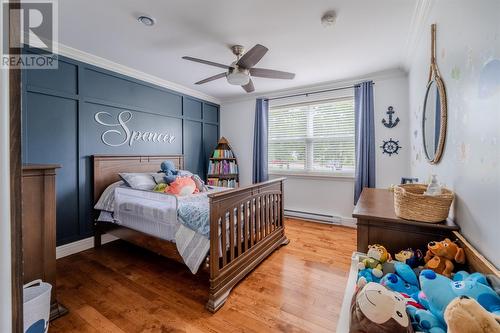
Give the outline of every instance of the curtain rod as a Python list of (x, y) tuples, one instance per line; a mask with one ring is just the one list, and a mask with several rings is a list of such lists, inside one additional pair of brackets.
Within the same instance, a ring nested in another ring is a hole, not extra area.
[[(267, 101), (278, 100), (280, 99), (289, 98), (301, 96), (306, 96), (306, 97), (310, 95), (322, 93), (335, 91), (349, 89), (355, 88), (361, 86), (358, 84), (355, 85), (337, 88), (328, 89), (324, 90), (310, 92), (291, 95), (282, 96), (271, 98), (266, 98)], [(372, 84), (375, 85), (374, 81)]]

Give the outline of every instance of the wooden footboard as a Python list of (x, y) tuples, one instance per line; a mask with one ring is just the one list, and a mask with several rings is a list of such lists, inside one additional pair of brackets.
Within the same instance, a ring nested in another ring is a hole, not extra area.
[(217, 311), (225, 302), (232, 288), (278, 247), (288, 243), (284, 230), (283, 182), (285, 178), (281, 178), (234, 190), (211, 194), (209, 195), (210, 209), (210, 283), (209, 298), (206, 308), (212, 312)]
[[(279, 246), (288, 243), (284, 233), (283, 178), (241, 188), (208, 195), (210, 204), (210, 248), (209, 257), (210, 285), (207, 309), (213, 312), (217, 311), (224, 303), (233, 287)], [(156, 172), (163, 160), (171, 160), (177, 168), (183, 169), (183, 155), (157, 155), (153, 156), (117, 155), (93, 155), (94, 203), (97, 202), (106, 187), (120, 179), (119, 172)], [(118, 227), (112, 223), (95, 223), (95, 246), (99, 247), (101, 243), (101, 234), (106, 232), (162, 255), (175, 259), (182, 262), (174, 243), (124, 227)]]

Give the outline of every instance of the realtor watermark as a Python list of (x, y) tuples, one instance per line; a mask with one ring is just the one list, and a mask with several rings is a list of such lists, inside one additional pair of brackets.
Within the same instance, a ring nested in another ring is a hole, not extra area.
[[(3, 36), (2, 55), (0, 63), (0, 68), (41, 69), (58, 69), (58, 5), (57, 0), (30, 0), (25, 2), (12, 3), (2, 2), (3, 10), (2, 22), (4, 35)], [(9, 29), (10, 21), (11, 17), (19, 17), (21, 29), (19, 33), (12, 33), (12, 29)]]

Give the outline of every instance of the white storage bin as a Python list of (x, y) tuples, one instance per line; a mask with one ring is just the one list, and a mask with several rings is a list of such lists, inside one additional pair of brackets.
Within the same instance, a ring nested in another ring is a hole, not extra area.
[(29, 333), (45, 333), (48, 331), (50, 311), (50, 303), (52, 286), (51, 285), (40, 280), (36, 280), (24, 285), (23, 290), (23, 306), (24, 332)]
[(350, 311), (351, 301), (355, 292), (358, 272), (358, 264), (360, 261), (360, 257), (366, 257), (366, 254), (361, 253), (357, 252), (353, 252), (351, 259), (351, 266), (349, 272), (347, 283), (343, 300), (340, 314), (337, 326), (337, 333), (348, 333), (350, 325)]

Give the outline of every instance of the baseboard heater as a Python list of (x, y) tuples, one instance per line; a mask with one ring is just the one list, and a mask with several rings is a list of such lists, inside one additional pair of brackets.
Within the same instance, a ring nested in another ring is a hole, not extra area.
[(309, 220), (317, 222), (330, 224), (341, 225), (342, 223), (342, 218), (337, 216), (322, 214), (293, 210), (285, 209), (284, 212), (286, 217), (293, 217), (301, 219)]

